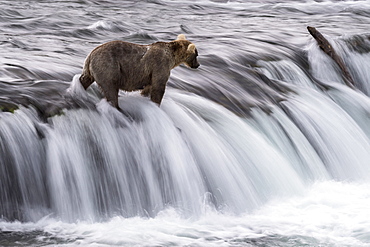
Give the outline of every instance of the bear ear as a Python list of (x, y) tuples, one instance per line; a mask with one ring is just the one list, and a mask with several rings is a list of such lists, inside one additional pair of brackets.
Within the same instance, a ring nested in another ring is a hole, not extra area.
[(194, 53), (196, 48), (197, 47), (193, 44), (189, 44), (188, 49), (187, 47), (187, 51), (188, 51), (192, 53)]
[(186, 38), (184, 34), (180, 34), (179, 36), (178, 34), (177, 40), (186, 40)]

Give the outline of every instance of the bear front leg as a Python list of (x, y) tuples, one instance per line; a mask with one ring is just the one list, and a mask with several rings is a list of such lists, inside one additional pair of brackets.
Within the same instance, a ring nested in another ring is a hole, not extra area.
[(145, 86), (143, 90), (141, 91), (141, 95), (145, 97), (148, 97), (151, 91), (151, 85), (147, 85), (149, 86)]
[(150, 94), (151, 100), (159, 105), (161, 104), (162, 99), (164, 95), (166, 85), (168, 78), (160, 80), (156, 83), (154, 83), (152, 84)]

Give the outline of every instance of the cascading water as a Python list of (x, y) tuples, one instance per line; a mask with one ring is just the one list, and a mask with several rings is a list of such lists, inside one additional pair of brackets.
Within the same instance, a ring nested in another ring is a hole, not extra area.
[[(370, 210), (370, 161), (369, 36), (362, 31), (369, 16), (369, 1), (347, 2), (300, 2), (214, 1), (202, 0), (191, 3), (176, 1), (128, 1), (118, 4), (114, 1), (107, 1), (103, 4), (88, 1), (45, 3), (37, 0), (32, 6), (19, 1), (0, 4), (0, 31), (0, 46), (3, 50), (0, 71), (0, 245), (71, 246), (77, 245), (114, 246), (370, 246)], [(84, 58), (95, 46), (108, 40), (119, 39), (145, 44), (175, 38), (180, 31), (198, 46), (200, 67), (197, 71), (182, 67), (172, 71), (163, 102), (160, 107), (138, 93), (120, 92), (119, 102), (121, 113), (108, 104), (95, 83), (85, 92), (78, 80)], [(346, 86), (336, 65), (317, 45), (305, 30), (308, 24), (319, 24), (355, 79), (355, 90)], [(345, 22), (355, 22), (353, 30), (343, 37)], [(322, 22), (307, 23), (313, 16), (321, 18)]]

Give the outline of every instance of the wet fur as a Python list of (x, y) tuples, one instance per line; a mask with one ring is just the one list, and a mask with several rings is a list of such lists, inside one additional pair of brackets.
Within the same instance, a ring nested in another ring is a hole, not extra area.
[(106, 43), (97, 47), (90, 53), (86, 59), (82, 75), (80, 77), (80, 82), (86, 90), (95, 80), (101, 88), (107, 100), (118, 109), (118, 89), (129, 91), (142, 90), (141, 95), (150, 97), (152, 101), (160, 105), (165, 91), (165, 87), (172, 69), (183, 63), (192, 68), (196, 68), (200, 66), (197, 60), (197, 48), (181, 34), (177, 40), (169, 42), (158, 42), (148, 45), (140, 45), (122, 41), (114, 41)]

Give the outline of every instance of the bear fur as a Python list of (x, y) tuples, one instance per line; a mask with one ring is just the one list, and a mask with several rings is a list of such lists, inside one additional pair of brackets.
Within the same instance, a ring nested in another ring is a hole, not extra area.
[(184, 64), (191, 68), (198, 68), (199, 64), (197, 60), (198, 53), (194, 44), (187, 40), (184, 35), (179, 35), (176, 40), (169, 42), (158, 42), (148, 45), (142, 45), (121, 41), (112, 41), (101, 45), (95, 48), (86, 58), (82, 74), (79, 79), (85, 90), (95, 81), (100, 87), (108, 102), (118, 109), (118, 95), (119, 89), (129, 91), (142, 90), (141, 94), (144, 96), (149, 96), (152, 101), (160, 105), (164, 94), (166, 85), (170, 75), (170, 71), (180, 64)]

